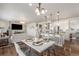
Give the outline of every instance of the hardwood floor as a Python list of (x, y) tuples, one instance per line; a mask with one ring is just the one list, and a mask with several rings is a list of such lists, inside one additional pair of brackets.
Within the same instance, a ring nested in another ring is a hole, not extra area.
[(9, 47), (6, 47), (0, 48), (0, 56), (16, 56), (17, 55), (16, 52), (15, 47), (13, 46)]
[[(79, 42), (74, 40), (72, 44), (71, 45), (71, 53), (69, 55), (69, 50), (66, 50), (64, 54), (64, 52), (63, 48), (57, 47), (56, 45), (55, 52), (56, 56), (79, 56)], [(17, 56), (17, 54), (14, 46), (10, 46), (12, 47), (7, 46), (7, 47), (0, 48), (0, 56)], [(53, 56), (55, 55), (51, 52), (53, 51), (50, 51), (50, 55)]]

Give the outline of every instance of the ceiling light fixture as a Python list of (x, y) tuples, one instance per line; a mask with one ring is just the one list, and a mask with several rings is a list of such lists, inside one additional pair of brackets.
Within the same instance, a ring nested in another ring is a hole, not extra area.
[(60, 13), (61, 12), (57, 11), (58, 23), (57, 25), (59, 26), (59, 17)]
[(57, 23), (57, 34), (61, 33), (60, 32), (60, 27), (59, 24), (60, 26), (59, 21), (59, 17), (60, 13), (61, 12), (57, 11), (58, 22)]
[(45, 9), (41, 7), (41, 3), (38, 3), (38, 8), (37, 6), (35, 12), (37, 15), (44, 14), (48, 11), (46, 10)]
[(29, 3), (29, 6), (32, 6), (32, 3)]

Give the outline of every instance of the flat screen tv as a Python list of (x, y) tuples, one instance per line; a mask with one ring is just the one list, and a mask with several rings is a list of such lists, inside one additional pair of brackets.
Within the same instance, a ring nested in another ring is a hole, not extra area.
[(12, 30), (22, 30), (22, 24), (12, 24), (11, 26)]

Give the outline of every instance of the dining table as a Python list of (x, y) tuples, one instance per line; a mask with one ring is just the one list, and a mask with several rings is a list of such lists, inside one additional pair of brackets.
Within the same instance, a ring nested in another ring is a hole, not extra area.
[[(31, 51), (35, 51), (33, 53), (35, 52), (36, 53), (39, 55), (43, 55), (43, 53), (46, 49), (47, 50), (55, 44), (55, 41), (42, 42), (42, 44), (38, 45), (34, 45), (34, 41), (32, 40), (33, 41), (22, 40), (22, 42), (26, 44), (26, 46), (30, 47), (30, 49), (29, 54)], [(48, 53), (49, 53), (49, 52), (48, 51)]]

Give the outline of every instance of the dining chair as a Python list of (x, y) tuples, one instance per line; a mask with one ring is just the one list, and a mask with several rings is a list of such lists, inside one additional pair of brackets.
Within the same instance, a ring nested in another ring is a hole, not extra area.
[(50, 47), (48, 51), (49, 51), (49, 55), (51, 56), (55, 56), (56, 55), (55, 52), (55, 45), (54, 45)]
[(66, 40), (65, 41), (65, 42), (63, 46), (65, 54), (66, 55), (71, 55), (71, 42)]
[(58, 37), (55, 36), (55, 40), (54, 38), (55, 42), (54, 51), (54, 53), (56, 56), (63, 55), (65, 55), (65, 52), (63, 47), (64, 43), (64, 38), (62, 36)]
[(25, 55), (20, 48), (20, 47), (15, 41), (14, 44), (16, 50), (17, 56), (25, 56)]
[(65, 52), (63, 47), (57, 45), (56, 44), (54, 49), (55, 51), (55, 56), (65, 56)]
[(42, 56), (49, 56), (49, 52), (50, 53), (48, 49), (46, 51), (42, 52)]
[(65, 40), (63, 46), (55, 45), (55, 49), (54, 47), (55, 51), (55, 55), (59, 56), (59, 55), (63, 56), (61, 55), (68, 56), (66, 55), (71, 55), (71, 45), (70, 41)]

